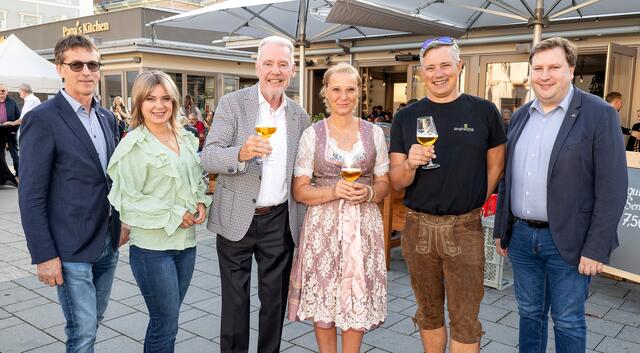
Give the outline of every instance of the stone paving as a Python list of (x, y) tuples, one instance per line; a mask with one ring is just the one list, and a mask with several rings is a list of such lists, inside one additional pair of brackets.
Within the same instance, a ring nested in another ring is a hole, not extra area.
[[(34, 276), (35, 266), (31, 265), (21, 225), (17, 203), (17, 189), (0, 186), (0, 353), (24, 352), (53, 353), (64, 352), (64, 320), (54, 288), (43, 286)], [(198, 230), (197, 262), (193, 279), (181, 311), (179, 332), (177, 338), (176, 353), (219, 353), (218, 340), (220, 321), (220, 283), (214, 236), (201, 226)], [(621, 353), (640, 353), (640, 285), (594, 276), (587, 305), (588, 315), (588, 352)], [(141, 352), (148, 317), (145, 305), (131, 272), (128, 262), (128, 246), (123, 246), (110, 301), (104, 321), (100, 325), (96, 347), (98, 353), (116, 352), (120, 353)], [(398, 248), (392, 252), (392, 267), (388, 274), (388, 316), (383, 326), (365, 334), (362, 352), (375, 353), (422, 353), (419, 336), (410, 317), (415, 312), (415, 304), (406, 267)], [(512, 286), (502, 291), (486, 288), (480, 315), (485, 333), (482, 339), (482, 352), (500, 353), (517, 352), (518, 319)], [(311, 326), (308, 322), (285, 322), (281, 351), (288, 353), (318, 352)], [(251, 345), (250, 352), (256, 352), (259, 303), (254, 273), (252, 280)], [(552, 324), (550, 328), (548, 352), (554, 352)]]

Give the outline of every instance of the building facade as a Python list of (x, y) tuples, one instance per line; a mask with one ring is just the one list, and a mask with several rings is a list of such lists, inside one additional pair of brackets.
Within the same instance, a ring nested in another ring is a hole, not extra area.
[(0, 2), (0, 31), (15, 29), (29, 26), (75, 18), (92, 14), (92, 0), (4, 0)]
[(138, 7), (124, 10), (107, 12), (94, 15), (0, 32), (0, 37), (6, 37), (13, 33), (29, 47), (47, 59), (53, 61), (53, 47), (59, 38), (68, 34), (85, 34), (91, 38), (100, 50), (102, 66), (99, 93), (103, 107), (110, 107), (115, 97), (121, 96), (130, 107), (133, 82), (140, 72), (153, 69), (165, 71), (172, 76), (178, 87), (182, 97), (188, 94), (194, 98), (201, 111), (214, 111), (218, 99), (224, 94), (257, 83), (252, 52), (228, 49), (220, 46), (213, 46), (210, 42), (222, 38), (222, 34), (215, 32), (146, 26), (148, 22), (175, 14), (172, 12)]

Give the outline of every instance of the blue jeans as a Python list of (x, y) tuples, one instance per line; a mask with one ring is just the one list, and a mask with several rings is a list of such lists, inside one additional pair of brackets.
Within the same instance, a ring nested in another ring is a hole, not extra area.
[(168, 250), (160, 251), (143, 249), (135, 246), (130, 246), (130, 263), (133, 274), (144, 298), (149, 312), (150, 319), (145, 336), (144, 353), (173, 353), (178, 329), (178, 321), (180, 308), (190, 283), (195, 266), (196, 248), (194, 247), (183, 250)]
[(585, 304), (588, 294), (588, 286), (590, 277), (579, 274), (577, 266), (567, 263), (560, 255), (555, 245), (549, 228), (530, 228), (525, 222), (518, 220), (514, 225), (508, 253), (513, 267), (515, 296), (517, 300), (520, 319), (519, 336), (519, 353), (546, 353), (548, 314), (550, 308), (554, 324), (556, 353), (584, 353), (586, 349), (586, 335)]
[(98, 324), (102, 319), (108, 303), (119, 254), (118, 252), (113, 250), (108, 237), (103, 250), (96, 263), (62, 262), (62, 274), (64, 283), (57, 287), (57, 293), (66, 321), (65, 332), (67, 336), (66, 347), (67, 353), (93, 353)]

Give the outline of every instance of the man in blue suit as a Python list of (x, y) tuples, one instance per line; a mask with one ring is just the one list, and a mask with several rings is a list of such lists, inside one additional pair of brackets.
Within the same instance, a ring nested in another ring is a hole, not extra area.
[(610, 252), (618, 245), (617, 226), (626, 200), (627, 182), (625, 152), (616, 111), (600, 98), (581, 91), (572, 84), (577, 55), (577, 48), (564, 38), (551, 38), (541, 42), (532, 49), (529, 58), (531, 66), (531, 84), (537, 98), (517, 110), (512, 116), (508, 138), (505, 177), (499, 188), (499, 198), (495, 224), (496, 248), (502, 256), (508, 255), (513, 266), (515, 292), (520, 317), (519, 336), (519, 352), (524, 353), (542, 353), (546, 352), (548, 312), (550, 308), (554, 324), (556, 352), (570, 353), (586, 351), (585, 301), (588, 294), (589, 276), (598, 274), (608, 260)]
[(22, 222), (33, 264), (37, 264), (37, 274), (40, 281), (51, 286), (56, 286), (60, 303), (66, 319), (67, 352), (93, 352), (97, 328), (107, 305), (118, 258), (118, 245), (126, 241), (128, 234), (120, 234), (120, 225), (117, 214), (111, 207), (107, 199), (111, 183), (105, 172), (108, 161), (115, 148), (118, 138), (116, 121), (109, 111), (101, 108), (93, 96), (100, 77), (100, 56), (95, 45), (86, 36), (72, 35), (60, 39), (55, 48), (55, 63), (65, 87), (52, 99), (31, 110), (22, 121), (20, 144), (23, 159), (20, 168), (19, 202)]

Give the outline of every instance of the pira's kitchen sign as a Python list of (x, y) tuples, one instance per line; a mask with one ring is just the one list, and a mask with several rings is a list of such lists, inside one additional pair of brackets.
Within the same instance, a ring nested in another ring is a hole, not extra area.
[(88, 22), (80, 23), (80, 21), (76, 22), (74, 27), (62, 27), (63, 36), (71, 35), (86, 34), (108, 31), (110, 28), (109, 22), (98, 22), (97, 20), (94, 22)]

